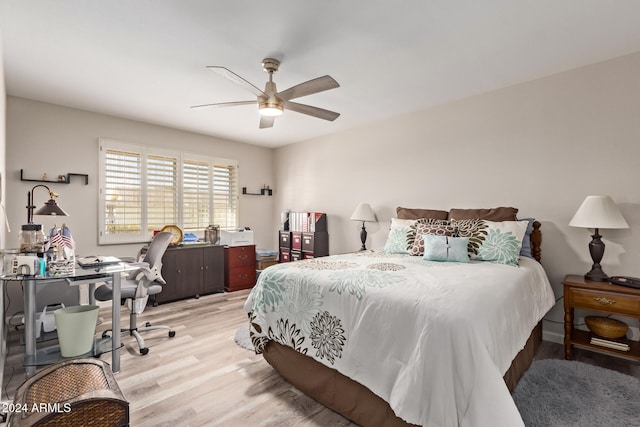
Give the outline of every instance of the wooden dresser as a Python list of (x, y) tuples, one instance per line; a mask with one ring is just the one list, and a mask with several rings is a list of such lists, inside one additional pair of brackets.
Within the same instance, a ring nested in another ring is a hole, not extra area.
[(162, 275), (166, 282), (161, 293), (155, 295), (155, 302), (162, 303), (193, 297), (197, 298), (201, 295), (223, 292), (224, 288), (224, 255), (223, 246), (215, 245), (199, 246), (169, 247), (163, 256)]
[(251, 288), (255, 285), (256, 279), (256, 258), (255, 245), (246, 245), (244, 246), (229, 246), (225, 247), (225, 291), (229, 292), (238, 290)]

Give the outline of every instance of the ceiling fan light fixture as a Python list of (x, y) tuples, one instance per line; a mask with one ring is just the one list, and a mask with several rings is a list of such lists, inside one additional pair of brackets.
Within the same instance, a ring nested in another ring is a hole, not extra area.
[[(279, 92), (273, 79), (273, 74), (279, 70), (280, 61), (273, 58), (265, 58), (262, 62), (263, 69), (269, 75), (263, 91), (247, 80), (230, 70), (222, 66), (206, 66), (211, 70), (239, 85), (256, 96), (260, 115), (259, 128), (261, 129), (273, 127), (275, 118), (281, 116), (285, 109), (309, 116), (329, 121), (335, 120), (340, 114), (329, 110), (295, 102), (291, 100), (336, 88), (340, 86), (331, 76), (325, 75), (299, 84)], [(227, 102), (197, 105), (191, 107), (220, 107), (246, 105), (253, 104), (255, 101), (237, 101), (233, 102)]]
[(271, 100), (259, 101), (259, 111), (260, 115), (270, 117), (275, 117), (279, 116), (283, 114), (284, 106), (284, 102), (277, 99), (269, 99)]

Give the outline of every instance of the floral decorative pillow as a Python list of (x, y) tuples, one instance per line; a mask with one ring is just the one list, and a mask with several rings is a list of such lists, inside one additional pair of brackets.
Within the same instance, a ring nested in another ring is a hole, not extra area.
[(416, 224), (415, 232), (412, 236), (410, 231), (408, 235), (407, 244), (409, 244), (409, 238), (413, 236), (413, 240), (408, 248), (410, 255), (419, 256), (423, 256), (425, 245), (423, 235), (454, 236), (456, 235), (456, 227), (449, 225), (447, 221), (439, 220), (427, 220), (420, 222), (424, 220), (418, 220)]
[(495, 222), (483, 220), (473, 219), (471, 220), (453, 220), (450, 222), (458, 227), (458, 236), (469, 237), (468, 251), (471, 259), (494, 262), (514, 266), (518, 264), (523, 238), (527, 229), (528, 221), (507, 221)]
[(487, 234), (486, 227), (487, 229), (486, 221), (481, 219), (469, 219), (457, 220), (453, 219), (449, 222), (457, 228), (457, 236), (462, 237), (469, 237), (468, 252), (471, 259), (474, 259)]
[(393, 254), (400, 253), (408, 254), (407, 243), (407, 234), (410, 228), (405, 226), (406, 227), (394, 228), (390, 229), (388, 237), (382, 252)]
[(469, 237), (452, 237), (437, 235), (423, 235), (424, 243), (424, 254), (423, 258), (426, 260), (439, 261), (462, 262), (467, 263), (469, 262), (469, 257), (467, 249), (469, 240)]

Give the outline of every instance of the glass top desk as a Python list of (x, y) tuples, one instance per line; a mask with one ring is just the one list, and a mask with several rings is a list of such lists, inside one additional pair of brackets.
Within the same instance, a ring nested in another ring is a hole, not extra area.
[(136, 269), (136, 265), (121, 263), (84, 268), (76, 264), (74, 271), (68, 274), (60, 274), (40, 276), (14, 275), (1, 275), (0, 279), (7, 281), (18, 281), (23, 283), (24, 311), (24, 335), (25, 347), (23, 361), (27, 378), (35, 373), (37, 366), (51, 364), (62, 359), (58, 346), (48, 347), (38, 350), (36, 346), (36, 296), (36, 286), (48, 283), (65, 282), (70, 285), (90, 284), (90, 300), (93, 301), (93, 290), (96, 282), (111, 282), (113, 287), (112, 310), (112, 336), (96, 343), (94, 347), (93, 354), (88, 356), (98, 355), (108, 351), (112, 351), (112, 361), (111, 368), (114, 373), (120, 372), (120, 359), (119, 350), (121, 346), (120, 325), (121, 273)]

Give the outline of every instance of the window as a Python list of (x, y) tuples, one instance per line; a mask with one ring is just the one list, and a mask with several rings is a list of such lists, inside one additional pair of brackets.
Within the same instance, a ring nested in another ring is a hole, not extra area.
[(149, 240), (153, 231), (169, 224), (179, 225), (185, 232), (199, 232), (212, 223), (218, 225), (223, 229), (236, 229), (238, 221), (238, 198), (237, 183), (238, 165), (236, 161), (131, 144), (105, 139), (99, 139), (99, 164), (100, 195), (99, 202), (99, 244), (144, 242)]

